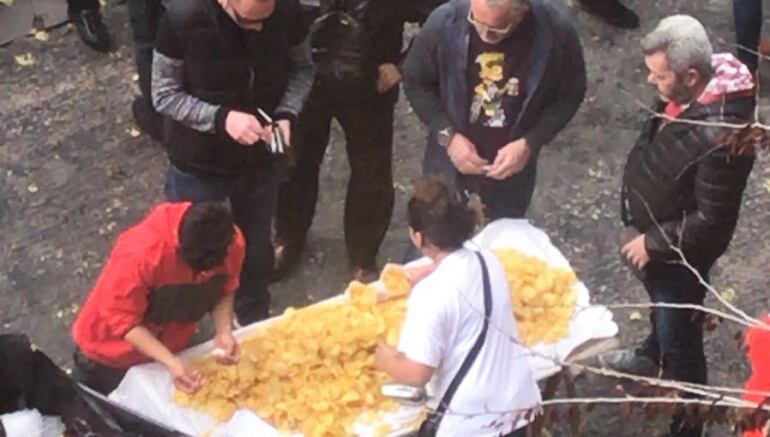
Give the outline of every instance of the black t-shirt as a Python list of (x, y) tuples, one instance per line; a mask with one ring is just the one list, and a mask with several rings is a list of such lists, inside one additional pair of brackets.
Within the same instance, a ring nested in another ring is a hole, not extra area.
[(470, 29), (467, 74), (467, 88), (471, 96), (468, 112), (469, 122), (467, 136), (476, 147), (481, 157), (487, 159), (490, 163), (494, 161), (497, 151), (511, 141), (510, 132), (520, 113), (526, 97), (526, 78), (529, 67), (530, 55), (534, 39), (532, 14), (530, 12), (517, 27), (513, 33), (498, 44), (490, 44), (483, 42), (474, 28)]

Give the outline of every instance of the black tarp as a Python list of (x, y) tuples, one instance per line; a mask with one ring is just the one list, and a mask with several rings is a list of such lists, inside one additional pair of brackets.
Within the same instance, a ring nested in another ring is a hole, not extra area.
[[(25, 409), (37, 409), (41, 414), (61, 417), (67, 429), (67, 436), (77, 437), (98, 436), (110, 437), (114, 436), (171, 437), (186, 436), (115, 404), (99, 394), (77, 384), (42, 352), (33, 348), (26, 336), (19, 334), (0, 335), (0, 415)], [(5, 434), (0, 423), (0, 437)]]

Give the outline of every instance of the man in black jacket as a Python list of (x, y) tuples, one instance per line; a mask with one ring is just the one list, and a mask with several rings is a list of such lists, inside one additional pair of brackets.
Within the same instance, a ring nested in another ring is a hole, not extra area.
[[(752, 116), (754, 105), (752, 76), (746, 66), (729, 54), (714, 54), (704, 27), (692, 17), (679, 15), (666, 18), (642, 42), (650, 83), (656, 87), (662, 97), (654, 109), (666, 116), (656, 116), (648, 120), (639, 139), (629, 155), (623, 176), (622, 215), (628, 232), (621, 250), (623, 256), (634, 268), (644, 285), (653, 303), (702, 305), (707, 291), (700, 281), (708, 281), (709, 270), (727, 248), (735, 230), (744, 189), (754, 162), (753, 153), (731, 145), (730, 136), (739, 129), (723, 125), (745, 125)], [(704, 384), (707, 380), (706, 362), (703, 349), (703, 314), (697, 311), (656, 307), (651, 314), (652, 332), (639, 349), (617, 351), (601, 357), (605, 364), (618, 370), (650, 376), (657, 375), (661, 366), (665, 377), (676, 380)], [(702, 429), (682, 422), (677, 414), (670, 430), (671, 436), (700, 436)], [(682, 265), (683, 260), (694, 270)], [(707, 123), (722, 123), (716, 126)]]
[[(354, 19), (359, 19), (365, 33), (361, 63), (364, 74), (359, 78), (344, 82), (326, 81), (322, 63), (346, 64), (343, 52), (339, 58), (318, 60), (315, 84), (307, 105), (300, 116), (294, 142), (296, 153), (296, 165), (288, 182), (281, 187), (276, 218), (276, 280), (284, 275), (298, 260), (314, 216), (318, 195), (319, 171), (329, 139), (332, 118), (337, 118), (344, 132), (351, 173), (349, 180), (345, 208), (344, 231), (350, 267), (354, 278), (366, 282), (377, 278), (376, 256), (390, 222), (394, 199), (392, 174), (393, 114), (399, 91), (398, 84), (401, 80), (400, 63), (404, 22), (420, 21), (426, 18), (436, 0), (356, 0), (345, 2), (341, 9), (335, 0), (321, 0), (320, 5), (320, 19), (315, 23), (311, 41), (322, 38), (323, 26), (329, 26), (330, 14), (340, 9)], [(355, 30), (331, 36), (330, 46), (347, 44), (344, 38), (356, 38)]]
[(539, 0), (453, 0), (432, 13), (416, 39), (404, 63), (404, 90), (417, 115), (429, 128), (428, 144), (423, 163), (423, 174), (444, 174), (462, 190), (478, 193), (492, 219), (505, 217), (514, 218), (525, 216), (535, 184), (537, 158), (541, 149), (570, 121), (582, 103), (586, 87), (586, 73), (579, 37), (566, 17), (555, 7)]
[(299, 3), (294, 0), (171, 0), (159, 24), (152, 70), (152, 95), (155, 108), (166, 117), (164, 139), (171, 164), (166, 181), (165, 192), (168, 199), (174, 201), (230, 201), (234, 219), (244, 234), (246, 241), (246, 254), (235, 304), (236, 315), (241, 324), (250, 323), (268, 316), (270, 298), (268, 287), (273, 265), (273, 254), (270, 236), (278, 189), (278, 174), (284, 158), (269, 152), (265, 144), (271, 144), (273, 130), (264, 117), (257, 118), (261, 110), (274, 121), (286, 144), (291, 142), (291, 125), (300, 112), (313, 82), (313, 68), (308, 49), (304, 43), (306, 32)]

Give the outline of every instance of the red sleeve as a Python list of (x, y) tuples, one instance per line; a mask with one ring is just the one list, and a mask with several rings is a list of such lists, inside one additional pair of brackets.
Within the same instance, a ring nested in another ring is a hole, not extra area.
[(128, 331), (142, 323), (143, 317), (148, 305), (149, 288), (143, 279), (141, 271), (142, 267), (141, 261), (134, 256), (113, 251), (95, 286), (94, 293), (98, 300), (98, 313), (100, 317), (107, 325), (112, 335), (122, 339)]
[(234, 294), (239, 287), (240, 281), (240, 276), (245, 255), (245, 240), (240, 230), (236, 226), (235, 238), (230, 248), (226, 262), (227, 273), (229, 277), (224, 290), (225, 294)]

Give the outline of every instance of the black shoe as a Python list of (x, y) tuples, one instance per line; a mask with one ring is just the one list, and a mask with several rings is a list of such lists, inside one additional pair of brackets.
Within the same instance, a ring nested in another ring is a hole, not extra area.
[(74, 24), (81, 39), (86, 45), (97, 51), (107, 53), (110, 49), (111, 44), (109, 35), (105, 26), (102, 21), (101, 15), (98, 9), (86, 9), (70, 14), (70, 21)]
[(162, 116), (157, 112), (145, 98), (141, 97), (134, 98), (132, 105), (132, 112), (134, 120), (136, 124), (142, 132), (148, 135), (155, 140), (162, 143), (163, 137)]
[(659, 366), (650, 358), (640, 354), (637, 349), (621, 349), (603, 354), (599, 356), (599, 361), (602, 366), (618, 372), (647, 377), (656, 377), (659, 373)]
[(584, 10), (589, 13), (598, 16), (608, 23), (619, 28), (630, 29), (637, 29), (640, 25), (640, 19), (636, 13), (622, 4), (619, 0), (578, 0)]

